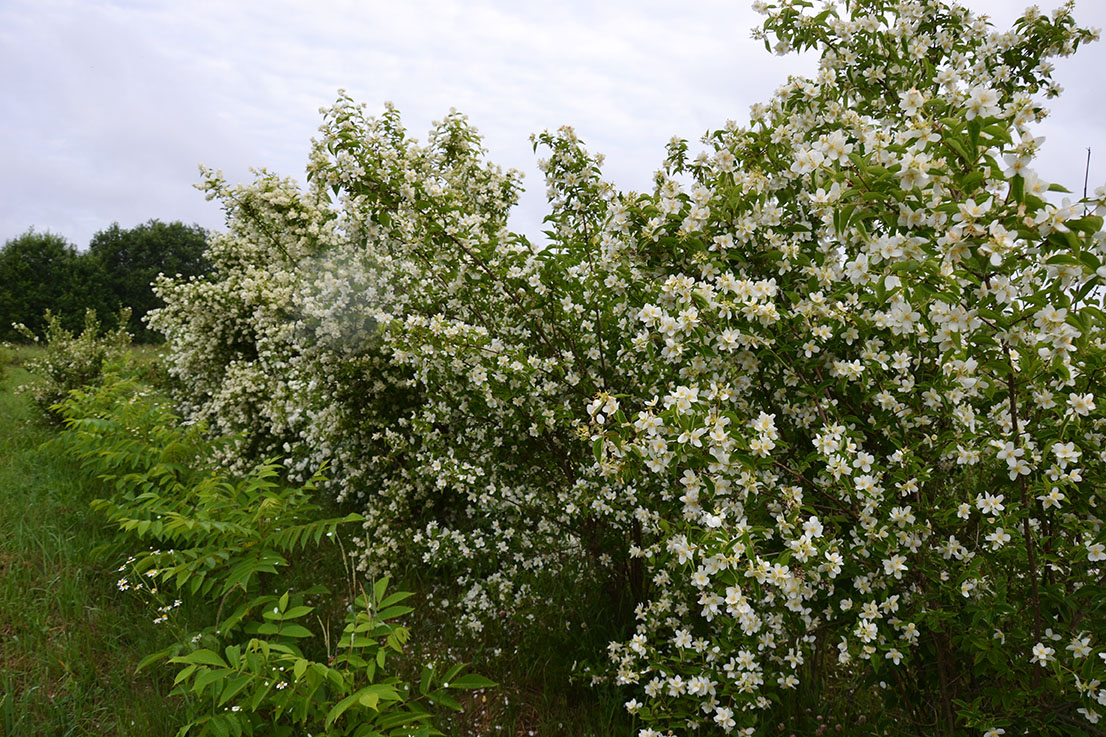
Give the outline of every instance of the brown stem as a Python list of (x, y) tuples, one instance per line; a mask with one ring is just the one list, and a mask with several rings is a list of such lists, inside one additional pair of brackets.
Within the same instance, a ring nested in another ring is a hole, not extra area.
[(854, 517), (857, 516), (857, 511), (851, 507), (846, 507), (842, 508), (839, 504), (840, 500), (832, 495), (824, 491), (821, 487), (810, 480), (802, 473), (791, 468), (779, 461), (773, 460), (772, 465), (793, 476), (804, 483), (807, 487), (823, 496), (823, 497), (834, 505), (830, 507), (818, 507), (818, 505), (811, 505), (832, 512), (842, 512), (851, 513)]
[(955, 734), (955, 718), (952, 706), (952, 701), (949, 683), (950, 655), (947, 651), (948, 646), (944, 631), (933, 631), (932, 636), (937, 653), (942, 707), (947, 729), (946, 734), (951, 736)]

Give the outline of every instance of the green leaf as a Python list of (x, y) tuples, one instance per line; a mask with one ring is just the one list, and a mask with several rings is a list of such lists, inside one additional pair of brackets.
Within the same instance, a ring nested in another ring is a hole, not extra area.
[(246, 674), (241, 674), (233, 678), (228, 679), (217, 704), (221, 706), (232, 698), (253, 680), (253, 676)]
[(429, 700), (433, 703), (438, 704), (457, 711), (461, 711), (463, 706), (451, 696), (442, 690), (437, 690), (428, 695)]
[(1103, 218), (1098, 216), (1088, 215), (1080, 218), (1066, 221), (1065, 224), (1069, 229), (1093, 235), (1101, 230), (1103, 226)]
[(352, 737), (386, 737), (386, 735), (378, 730), (371, 724), (361, 724), (352, 735)]
[(338, 702), (330, 711), (327, 716), (325, 722), (325, 727), (328, 728), (351, 707), (359, 701), (359, 693), (354, 693)]
[(972, 161), (964, 144), (957, 138), (951, 135), (947, 135), (942, 141), (949, 146), (966, 162)]
[(384, 577), (374, 583), (373, 590), (373, 600), (379, 605), (383, 598), (389, 581), (389, 577)]
[(253, 694), (250, 700), (250, 708), (255, 711), (258, 709), (261, 703), (277, 681), (274, 679), (268, 681), (266, 684), (256, 690)]
[(1102, 264), (1098, 257), (1091, 251), (1085, 250), (1079, 253), (1079, 258), (1086, 270), (1090, 272), (1095, 272)]
[(409, 630), (405, 627), (400, 626), (395, 628), (393, 632), (387, 637), (386, 644), (397, 652), (402, 652), (402, 647), (408, 640), (410, 636)]
[(216, 669), (205, 670), (199, 673), (194, 680), (192, 690), (199, 695), (209, 685), (226, 677), (227, 674), (233, 672), (228, 669), (222, 668)]
[(467, 674), (448, 682), (442, 683), (445, 687), (453, 689), (476, 689), (497, 687), (497, 683), (477, 674)]
[(425, 665), (423, 668), (420, 680), (419, 689), (419, 694), (426, 695), (428, 691), (434, 675), (434, 667), (430, 665)]
[(219, 716), (214, 716), (207, 723), (207, 727), (218, 737), (231, 737), (230, 729), (227, 725), (226, 718)]
[(395, 592), (389, 595), (378, 603), (379, 608), (383, 609), (405, 600), (413, 596), (413, 592)]
[(312, 637), (311, 631), (301, 625), (296, 624), (292, 624), (284, 624), (280, 629), (279, 633), (283, 636), (298, 638)]
[(467, 664), (456, 664), (447, 670), (442, 679), (442, 682), (451, 682), (463, 671)]
[(398, 711), (398, 712), (382, 714), (378, 722), (378, 726), (384, 730), (389, 730), (423, 720), (427, 719), (430, 715), (425, 712), (407, 711)]
[(166, 658), (173, 649), (173, 645), (169, 647), (146, 656), (139, 663), (135, 670), (135, 674), (139, 672), (151, 665)]
[(226, 667), (227, 665), (218, 653), (205, 649), (201, 649), (188, 654), (188, 655), (171, 659), (170, 663), (181, 663), (209, 665), (219, 667)]
[(982, 129), (982, 120), (977, 117), (968, 122), (968, 127), (969, 139), (973, 149), (978, 149), (980, 133)]
[(298, 681), (306, 671), (310, 663), (304, 659), (298, 659), (293, 666), (293, 672), (296, 680)]
[(405, 606), (392, 606), (381, 610), (377, 613), (376, 618), (379, 621), (384, 621), (389, 619), (393, 619), (397, 617), (403, 616), (414, 611), (413, 607)]
[(174, 685), (186, 680), (196, 670), (198, 666), (194, 665), (188, 665), (180, 671), (177, 674), (174, 680)]
[(394, 686), (389, 684), (373, 684), (360, 689), (357, 693), (359, 704), (378, 711), (378, 705), (380, 701), (397, 701), (401, 699)]

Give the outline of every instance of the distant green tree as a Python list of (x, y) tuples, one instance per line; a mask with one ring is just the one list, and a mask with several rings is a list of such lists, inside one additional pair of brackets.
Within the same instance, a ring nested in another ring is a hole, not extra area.
[(142, 319), (151, 309), (161, 306), (160, 300), (153, 294), (151, 284), (159, 273), (186, 277), (205, 273), (209, 267), (204, 255), (207, 233), (198, 225), (187, 226), (180, 222), (163, 223), (155, 219), (130, 229), (121, 228), (117, 222), (94, 235), (90, 242), (87, 254), (89, 269), (94, 270), (99, 293), (92, 296), (102, 304), (88, 304), (106, 314), (116, 312), (121, 307), (131, 307), (132, 315), (128, 329), (140, 343), (160, 339), (157, 334), (147, 329)]
[(21, 235), (7, 241), (0, 250), (0, 340), (20, 340), (20, 336), (12, 327), (14, 323), (24, 323), (32, 332), (39, 333), (45, 328), (44, 313), (48, 308), (59, 316), (62, 325), (69, 330), (77, 328), (96, 290), (94, 277), (88, 270), (75, 246), (62, 236), (48, 232), (35, 232), (33, 228)]

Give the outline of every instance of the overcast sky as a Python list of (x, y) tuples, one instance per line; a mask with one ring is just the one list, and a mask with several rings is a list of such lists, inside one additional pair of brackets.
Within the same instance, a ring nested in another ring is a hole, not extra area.
[[(646, 190), (673, 134), (693, 141), (730, 119), (745, 122), (750, 104), (766, 100), (789, 73), (812, 73), (814, 57), (772, 57), (749, 34), (763, 19), (750, 10), (750, 0), (701, 0), (692, 4), (639, 0), (528, 2), (518, 0), (195, 0), (0, 0), (0, 97), (7, 112), (0, 117), (0, 241), (34, 228), (62, 234), (83, 249), (93, 234), (116, 221), (128, 228), (153, 218), (222, 227), (222, 211), (194, 188), (200, 164), (223, 169), (230, 181), (248, 181), (251, 166), (302, 179), (310, 141), (340, 87), (375, 113), (389, 100), (398, 106), (410, 134), (423, 139), (431, 122), (456, 106), (482, 131), (491, 161), (525, 171), (527, 191), (512, 223), (514, 229), (536, 238), (545, 209), (544, 189), (528, 139), (531, 133), (572, 124), (591, 150), (606, 154), (605, 175), (622, 189)], [(1040, 133), (1048, 137), (1038, 167), (1044, 177), (1081, 190), (1087, 148), (1092, 147), (1091, 188), (1106, 181), (1106, 49), (1101, 41), (1058, 63), (1057, 79), (1066, 89)], [(1026, 3), (1020, 0), (968, 0), (962, 4), (988, 14), (1005, 29)], [(1077, 16), (1086, 26), (1106, 26), (1106, 1), (1078, 0)], [(1050, 11), (1059, 0), (1038, 3)]]

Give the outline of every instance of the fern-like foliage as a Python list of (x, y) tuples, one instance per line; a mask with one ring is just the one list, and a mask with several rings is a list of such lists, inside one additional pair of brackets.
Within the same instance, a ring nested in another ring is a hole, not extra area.
[(57, 449), (77, 459), (89, 475), (99, 478), (108, 494), (92, 503), (118, 528), (121, 540), (146, 549), (129, 557), (126, 566), (137, 587), (172, 587), (178, 596), (210, 602), (216, 613), (212, 626), (144, 659), (140, 669), (164, 660), (180, 666), (175, 682), (177, 693), (192, 694), (195, 711), (179, 735), (290, 735), (294, 734), (379, 735), (441, 734), (433, 728), (434, 708), (461, 708), (447, 690), (495, 685), (458, 667), (426, 667), (417, 688), (385, 673), (388, 651), (401, 652), (409, 630), (392, 621), (413, 611), (400, 603), (411, 594), (386, 592), (386, 579), (354, 600), (341, 637), (331, 646), (325, 663), (306, 658), (300, 642), (315, 635), (299, 621), (314, 611), (305, 597), (326, 592), (320, 587), (304, 592), (272, 593), (295, 551), (334, 537), (342, 524), (363, 522), (361, 515), (321, 519), (311, 496), (324, 477), (319, 472), (305, 484), (293, 487), (282, 482), (283, 468), (275, 459), (264, 461), (242, 476), (230, 476), (211, 463), (215, 448), (203, 427), (183, 426), (169, 405), (132, 380), (118, 378), (71, 392), (57, 408), (66, 428), (53, 442)]

